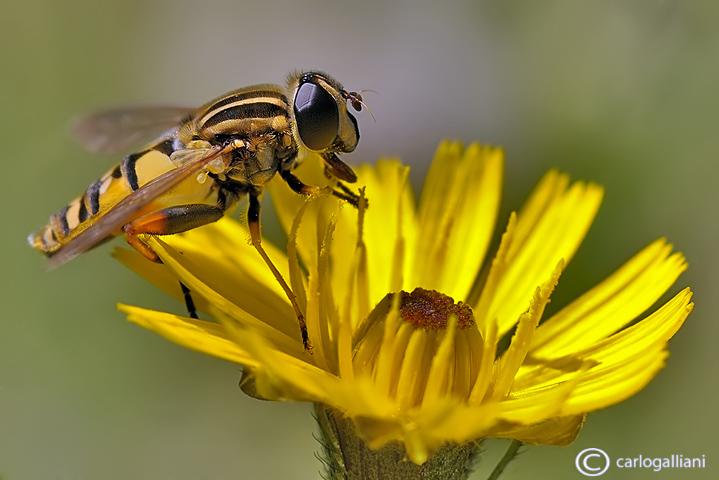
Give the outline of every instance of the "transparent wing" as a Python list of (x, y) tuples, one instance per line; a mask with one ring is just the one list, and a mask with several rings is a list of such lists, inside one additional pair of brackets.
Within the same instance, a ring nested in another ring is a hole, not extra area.
[(47, 264), (47, 269), (52, 269), (72, 259), (95, 246), (112, 235), (116, 231), (129, 222), (149, 204), (154, 200), (168, 192), (185, 180), (231, 149), (231, 147), (216, 147), (197, 150), (197, 157), (191, 163), (189, 158), (185, 158), (185, 164), (158, 177), (149, 183), (136, 190), (113, 206), (86, 229), (79, 233), (53, 255)]
[(79, 117), (71, 123), (70, 130), (79, 143), (93, 153), (120, 153), (127, 152), (132, 147), (147, 143), (158, 137), (177, 126), (185, 116), (193, 112), (195, 108), (161, 106), (147, 106), (143, 107), (123, 107), (104, 110)]

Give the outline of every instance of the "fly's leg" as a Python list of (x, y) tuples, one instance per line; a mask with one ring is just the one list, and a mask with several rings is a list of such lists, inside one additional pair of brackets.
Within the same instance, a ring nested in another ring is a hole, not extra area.
[[(356, 208), (358, 208), (359, 200), (359, 196), (355, 193), (346, 185), (340, 180), (335, 177), (329, 167), (325, 164), (324, 174), (327, 179), (336, 179), (336, 185), (341, 192), (334, 192), (333, 190), (333, 195), (337, 197), (347, 201)], [(345, 194), (341, 196), (336, 194), (341, 194)]]
[(258, 189), (254, 189), (249, 192), (249, 204), (247, 216), (251, 237), (252, 244), (259, 253), (272, 272), (278, 282), (282, 288), (293, 307), (298, 320), (303, 344), (306, 352), (311, 353), (312, 347), (309, 340), (305, 318), (297, 302), (295, 295), (272, 262), (267, 254), (261, 244), (260, 217), (260, 206), (259, 195), (262, 191)]
[(330, 188), (326, 189), (314, 186), (306, 185), (288, 170), (281, 171), (280, 170), (280, 175), (294, 192), (304, 195), (316, 195), (327, 191), (336, 197), (348, 202), (356, 208), (359, 206), (359, 197), (347, 187), (340, 182), (337, 183), (341, 191)]
[(359, 206), (359, 196), (355, 193), (342, 182), (338, 180), (337, 186), (342, 192), (337, 192), (333, 189), (333, 195), (346, 201), (356, 208), (360, 207)]
[(123, 229), (127, 237), (127, 242), (151, 261), (160, 263), (160, 259), (150, 246), (138, 238), (140, 234), (163, 235), (174, 234), (184, 232), (219, 220), (223, 215), (223, 210), (216, 206), (204, 204), (189, 204), (170, 207), (147, 214), (125, 225)]
[(192, 297), (191, 292), (187, 286), (186, 286), (180, 281), (179, 283), (181, 288), (188, 313), (191, 318), (198, 319), (197, 311)]
[[(149, 245), (140, 239), (138, 235), (143, 234), (162, 235), (179, 233), (217, 221), (224, 213), (219, 207), (205, 204), (189, 204), (180, 206), (169, 207), (143, 216), (125, 225), (123, 229), (126, 234), (128, 243), (151, 261), (161, 263), (160, 258)], [(190, 318), (198, 318), (195, 306), (190, 291), (183, 283), (179, 282)]]

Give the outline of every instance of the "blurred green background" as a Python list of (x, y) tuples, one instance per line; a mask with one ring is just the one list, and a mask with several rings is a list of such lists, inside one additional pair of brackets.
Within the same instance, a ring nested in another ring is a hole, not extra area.
[[(0, 129), (5, 185), (2, 189), (0, 368), (0, 476), (4, 479), (317, 479), (319, 471), (310, 405), (265, 403), (245, 397), (237, 387), (240, 368), (178, 347), (127, 322), (115, 308), (117, 301), (179, 312), (183, 309), (110, 258), (108, 245), (47, 274), (42, 257), (26, 245), (25, 237), (120, 158), (88, 155), (66, 135), (68, 118), (102, 106), (145, 103), (198, 104), (236, 87), (263, 82), (281, 83), (290, 69), (320, 68), (333, 74), (350, 89), (373, 89), (364, 96), (378, 121), (363, 113), (358, 116), (363, 139), (349, 162), (370, 162), (382, 155), (398, 156), (413, 167), (412, 179), (418, 188), (439, 140), (446, 137), (503, 145), (507, 154), (506, 190), (501, 225), (547, 169), (556, 166), (577, 178), (596, 181), (606, 186), (606, 199), (590, 235), (563, 277), (552, 307), (560, 306), (599, 281), (647, 244), (664, 235), (686, 255), (691, 266), (670, 293), (688, 285), (695, 291), (696, 309), (672, 343), (668, 365), (644, 391), (620, 405), (592, 414), (576, 443), (566, 448), (532, 447), (510, 466), (505, 478), (536, 479), (581, 478), (573, 466), (576, 453), (587, 447), (603, 448), (611, 457), (706, 456), (706, 471), (610, 470), (604, 478), (718, 478), (716, 451), (719, 339), (717, 181), (719, 170), (719, 3), (713, 2), (646, 1), (564, 2), (349, 2), (137, 1), (48, 1), (6, 2), (0, 22)], [(507, 443), (492, 440), (474, 478), (485, 478)]]

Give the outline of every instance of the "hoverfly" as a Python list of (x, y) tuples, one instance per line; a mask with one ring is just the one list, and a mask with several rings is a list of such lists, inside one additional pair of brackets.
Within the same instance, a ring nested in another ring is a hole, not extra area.
[[(277, 85), (262, 84), (233, 91), (197, 109), (170, 108), (154, 109), (121, 109), (98, 113), (76, 124), (75, 135), (91, 150), (109, 152), (123, 147), (134, 138), (133, 126), (147, 120), (149, 126), (170, 125), (168, 130), (140, 151), (128, 155), (116, 166), (89, 186), (85, 192), (51, 217), (47, 225), (27, 240), (50, 257), (49, 267), (62, 264), (113, 236), (125, 235), (128, 243), (151, 261), (160, 261), (158, 256), (139, 234), (162, 235), (179, 233), (216, 221), (244, 195), (250, 196), (247, 217), (252, 243), (273, 273), (289, 299), (297, 316), (305, 350), (311, 349), (304, 318), (293, 293), (262, 247), (260, 231), (260, 198), (264, 186), (277, 172), (294, 192), (305, 195), (327, 192), (357, 207), (359, 197), (341, 182), (354, 183), (358, 179), (352, 169), (338, 158), (337, 154), (352, 152), (360, 139), (358, 125), (347, 104), (359, 112), (364, 104), (360, 93), (347, 91), (326, 73), (311, 71), (289, 75), (286, 90)], [(318, 153), (323, 160), (326, 175), (337, 180), (336, 186), (323, 188), (306, 185), (293, 174), (301, 149)], [(197, 317), (189, 290), (181, 283), (190, 316)]]

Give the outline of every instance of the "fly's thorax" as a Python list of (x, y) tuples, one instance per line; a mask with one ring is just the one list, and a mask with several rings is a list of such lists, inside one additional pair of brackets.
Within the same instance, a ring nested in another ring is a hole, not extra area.
[(232, 159), (226, 172), (226, 176), (236, 181), (245, 182), (258, 186), (262, 186), (272, 179), (276, 172), (287, 163), (292, 164), (297, 154), (297, 146), (293, 141), (289, 132), (280, 133), (276, 133), (250, 137), (244, 141), (244, 148), (235, 150), (231, 155)]
[(263, 84), (234, 91), (207, 104), (196, 113), (192, 123), (192, 132), (187, 138), (192, 142), (205, 142), (209, 145), (225, 146), (233, 142), (241, 142), (242, 147), (225, 156), (226, 169), (222, 172), (212, 172), (220, 175), (221, 179), (226, 177), (236, 181), (262, 186), (271, 179), (283, 163), (291, 163), (297, 152), (297, 146), (292, 133), (291, 120), (287, 98), (282, 89), (276, 85)]
[(241, 139), (260, 136), (270, 133), (290, 132), (289, 124), (290, 120), (289, 105), (287, 98), (281, 88), (276, 85), (262, 84), (237, 90), (216, 99), (199, 109), (193, 120), (194, 137), (214, 143), (225, 141), (229, 138)]

